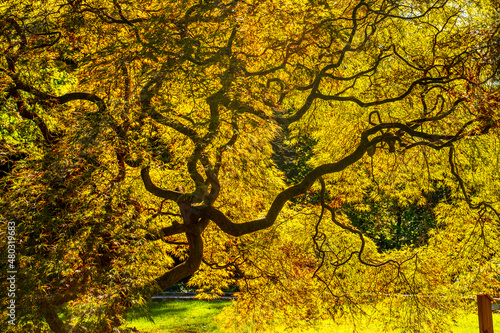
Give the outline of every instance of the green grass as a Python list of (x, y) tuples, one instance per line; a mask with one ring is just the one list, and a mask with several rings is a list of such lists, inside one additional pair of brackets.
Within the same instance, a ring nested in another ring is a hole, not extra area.
[[(158, 302), (150, 303), (149, 306), (154, 323), (143, 317), (139, 317), (133, 313), (128, 317), (129, 321), (127, 327), (134, 327), (142, 333), (225, 333), (218, 326), (215, 316), (220, 313), (223, 308), (231, 303), (227, 301), (208, 302), (206, 301), (174, 301), (172, 302)], [(452, 329), (454, 333), (465, 333), (478, 332), (478, 319), (477, 314), (464, 312), (458, 316), (459, 320)], [(353, 326), (349, 324), (340, 325), (327, 321), (316, 324), (318, 325), (314, 328), (299, 331), (303, 333), (327, 332), (336, 333), (353, 333)], [(388, 333), (395, 332), (383, 327), (375, 321), (371, 321), (369, 318), (365, 317), (359, 324), (355, 332), (360, 333)], [(500, 331), (500, 314), (493, 314), (494, 328)], [(276, 327), (272, 330), (265, 333), (290, 332), (295, 332), (287, 329), (284, 327)], [(251, 332), (251, 329), (242, 328), (241, 332)]]
[[(471, 333), (479, 332), (478, 315), (471, 313), (463, 313), (455, 328), (453, 330), (454, 333), (468, 333), (473, 332)], [(496, 332), (500, 332), (500, 314), (496, 313), (493, 313), (493, 325)]]
[(130, 314), (127, 327), (134, 327), (141, 332), (156, 333), (204, 333), (208, 332), (212, 333), (223, 333), (218, 330), (217, 324), (214, 318), (225, 307), (231, 302), (223, 301), (210, 302), (193, 300), (193, 301), (152, 302), (149, 306), (154, 323), (143, 317), (138, 317), (134, 314)]

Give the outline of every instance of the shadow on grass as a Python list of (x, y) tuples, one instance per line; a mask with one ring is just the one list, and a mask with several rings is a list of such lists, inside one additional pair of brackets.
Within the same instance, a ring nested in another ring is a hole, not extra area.
[(138, 312), (133, 311), (129, 314), (127, 327), (136, 328), (139, 332), (162, 333), (197, 333), (220, 332), (217, 326), (217, 323), (214, 318), (224, 307), (230, 304), (230, 301), (224, 301), (210, 302), (204, 301), (191, 300), (187, 301), (179, 301), (155, 302), (148, 305), (151, 317), (154, 319), (154, 323), (148, 320), (145, 316), (141, 316)]

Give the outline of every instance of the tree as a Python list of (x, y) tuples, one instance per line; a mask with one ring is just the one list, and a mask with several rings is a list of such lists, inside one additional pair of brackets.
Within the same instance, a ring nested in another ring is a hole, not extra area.
[[(320, 281), (354, 257), (367, 267), (392, 267), (400, 271), (405, 260), (382, 260), (375, 252), (365, 257), (364, 248), (374, 248), (338, 210), (345, 203), (363, 204), (363, 193), (371, 186), (373, 196), (384, 196), (404, 205), (434, 191), (433, 181), (442, 181), (468, 204), (461, 209), (475, 209), (492, 234), (498, 232), (492, 221), (498, 221), (498, 176), (486, 173), (492, 182), (469, 178), (484, 156), (484, 172), (495, 170), (498, 133), (498, 14), (492, 6), (461, 1), (234, 1), (47, 1), (8, 1), (1, 5), (1, 81), (2, 139), (17, 158), (8, 163), (8, 175), (2, 178), (2, 221), (17, 223), (20, 309), (17, 317), (41, 329), (66, 333), (70, 326), (105, 331), (120, 325), (123, 312), (132, 304), (195, 273), (193, 282), (218, 288), (257, 271), (252, 256), (264, 264), (266, 256), (258, 244), (269, 244), (274, 238), (258, 231), (271, 230), (284, 223), (292, 199), (314, 192), (317, 196), (318, 219), (307, 230), (316, 257), (299, 266)], [(272, 144), (283, 133), (305, 134), (316, 142), (306, 173), (294, 185), (286, 187), (280, 170), (274, 165)], [(339, 228), (350, 235), (337, 250), (327, 250), (328, 229)], [(283, 245), (286, 261), (300, 253)], [(66, 324), (57, 316), (62, 310), (72, 314)], [(331, 265), (326, 264), (337, 251), (346, 252)], [(261, 277), (273, 281), (271, 274), (263, 273)], [(302, 209), (298, 202), (291, 211)]]

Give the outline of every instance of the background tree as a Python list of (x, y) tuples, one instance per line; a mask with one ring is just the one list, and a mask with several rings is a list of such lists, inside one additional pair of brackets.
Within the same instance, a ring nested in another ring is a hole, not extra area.
[[(364, 266), (376, 269), (384, 287), (380, 291), (426, 293), (430, 287), (422, 280), (408, 278), (418, 259), (409, 247), (388, 259), (377, 252), (373, 244), (340, 212), (343, 204), (355, 204), (366, 211), (366, 194), (376, 201), (391, 200), (396, 206), (423, 205), (439, 184), (453, 190), (452, 202), (441, 202), (433, 208), (446, 224), (464, 226), (460, 234), (472, 233), (491, 246), (485, 253), (476, 248), (481, 263), (492, 261), (494, 248), (488, 237), (498, 233), (498, 161), (493, 158), (498, 151), (498, 12), (485, 2), (466, 6), (461, 1), (327, 1), (315, 4), (304, 1), (54, 1), (8, 1), (1, 5), (1, 107), (3, 147), (12, 150), (7, 176), (2, 177), (2, 222), (16, 221), (19, 244), (19, 321), (36, 331), (47, 329), (57, 332), (81, 329), (107, 331), (120, 325), (126, 308), (194, 273), (193, 282), (216, 292), (238, 279), (246, 291), (282, 290), (294, 297), (282, 300), (309, 318), (308, 303), (300, 299), (309, 287), (334, 296), (314, 311), (322, 315), (348, 299), (350, 282), (366, 278), (357, 291), (369, 290), (369, 275), (360, 274)], [(284, 133), (306, 133), (316, 144), (307, 165), (288, 188), (273, 159), (273, 142)], [(314, 214), (303, 229), (288, 221), (290, 212)], [(433, 269), (418, 271), (420, 277), (442, 274), (435, 286), (457, 273)], [(316, 193), (317, 201), (288, 204), (311, 191)], [(300, 229), (298, 239), (288, 240), (278, 234)], [(278, 275), (278, 267), (302, 278), (289, 280), (290, 274)], [(447, 220), (451, 207), (456, 207), (456, 222)], [(282, 253), (281, 257), (269, 251), (269, 243)], [(66, 323), (57, 313), (68, 312)], [(481, 231), (473, 227), (474, 215)]]

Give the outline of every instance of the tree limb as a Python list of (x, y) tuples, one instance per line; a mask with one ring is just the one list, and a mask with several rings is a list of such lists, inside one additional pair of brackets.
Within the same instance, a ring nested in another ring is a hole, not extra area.
[(154, 184), (151, 180), (149, 173), (149, 167), (144, 167), (141, 171), (141, 177), (143, 181), (145, 187), (147, 191), (156, 196), (162, 198), (178, 202), (183, 193), (182, 193), (175, 191), (165, 190), (160, 188)]

